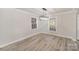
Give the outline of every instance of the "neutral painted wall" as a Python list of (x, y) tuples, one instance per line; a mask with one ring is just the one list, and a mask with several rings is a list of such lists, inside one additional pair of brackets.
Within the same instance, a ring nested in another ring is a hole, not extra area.
[(40, 20), (42, 21), (38, 20), (38, 31), (42, 33), (43, 32), (49, 32), (48, 23), (48, 21), (44, 20), (45, 21)]
[(77, 14), (77, 40), (79, 40), (79, 14)]
[(71, 38), (73, 38), (73, 40), (77, 40), (75, 39), (76, 37), (76, 12), (74, 11), (70, 11), (66, 12), (58, 13), (52, 15), (52, 17), (56, 17), (57, 19), (57, 28), (56, 26), (57, 30), (56, 32), (52, 31), (53, 32), (49, 31), (49, 30), (48, 27), (49, 29), (48, 22), (49, 21), (39, 21), (39, 31), (42, 32), (49, 33), (61, 36)]
[(22, 38), (33, 34), (36, 33), (37, 33), (37, 29), (32, 29), (31, 26), (31, 17), (33, 17), (37, 18), (37, 16), (33, 14), (27, 13), (29, 12), (24, 12), (20, 10), (13, 8), (3, 8), (5, 9), (1, 8), (0, 11), (0, 45), (8, 43)]

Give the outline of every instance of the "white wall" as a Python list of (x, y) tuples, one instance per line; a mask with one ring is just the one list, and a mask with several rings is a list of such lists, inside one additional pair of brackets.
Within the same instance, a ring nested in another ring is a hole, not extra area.
[(73, 38), (73, 40), (77, 40), (75, 39), (76, 37), (76, 12), (74, 11), (70, 11), (66, 12), (58, 13), (52, 15), (52, 17), (56, 17), (57, 19), (57, 31), (56, 32), (52, 31), (54, 32), (50, 32), (48, 28), (49, 28), (48, 23), (48, 21), (39, 21), (39, 22), (40, 26), (39, 24), (40, 29), (39, 27), (40, 30), (38, 31), (42, 32), (49, 33), (61, 36), (71, 38)]
[(44, 20), (43, 21), (41, 20), (42, 21), (38, 20), (38, 31), (42, 33), (43, 32), (49, 32), (48, 23), (48, 21)]
[(36, 15), (25, 12), (22, 11), (14, 8), (12, 9), (13, 8), (8, 8), (2, 9), (1, 7), (0, 12), (0, 45), (8, 43), (22, 38), (33, 34), (36, 33), (37, 33), (37, 29), (32, 30), (31, 27), (31, 17), (33, 17), (37, 18), (37, 16)]
[(77, 14), (77, 40), (79, 40), (79, 14)]

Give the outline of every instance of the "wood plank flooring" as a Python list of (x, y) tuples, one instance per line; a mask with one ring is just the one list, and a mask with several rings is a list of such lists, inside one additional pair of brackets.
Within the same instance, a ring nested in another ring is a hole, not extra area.
[(22, 41), (12, 44), (0, 49), (0, 51), (78, 51), (79, 50), (78, 47), (77, 43), (75, 42), (71, 39), (60, 37), (52, 35), (45, 34), (41, 33), (42, 34), (39, 34), (27, 39), (25, 39)]

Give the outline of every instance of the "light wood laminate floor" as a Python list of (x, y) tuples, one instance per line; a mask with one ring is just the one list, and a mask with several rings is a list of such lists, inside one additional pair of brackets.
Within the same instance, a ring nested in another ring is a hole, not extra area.
[(71, 39), (60, 37), (52, 35), (44, 34), (41, 33), (41, 34), (36, 35), (27, 39), (25, 39), (22, 41), (12, 44), (0, 49), (2, 51), (78, 51), (79, 50), (78, 47), (77, 43), (75, 42)]

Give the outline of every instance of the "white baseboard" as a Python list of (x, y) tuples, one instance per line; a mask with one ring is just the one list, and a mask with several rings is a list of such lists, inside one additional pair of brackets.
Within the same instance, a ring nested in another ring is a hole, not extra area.
[(50, 33), (46, 32), (41, 32), (45, 34), (53, 35), (61, 37), (73, 39), (71, 40), (76, 41), (76, 39), (72, 37), (59, 34), (52, 33), (48, 32)]
[(11, 44), (18, 42), (31, 37), (40, 33), (34, 33), (34, 34), (21, 38), (11, 42), (1, 45), (0, 44), (0, 48), (2, 48)]

